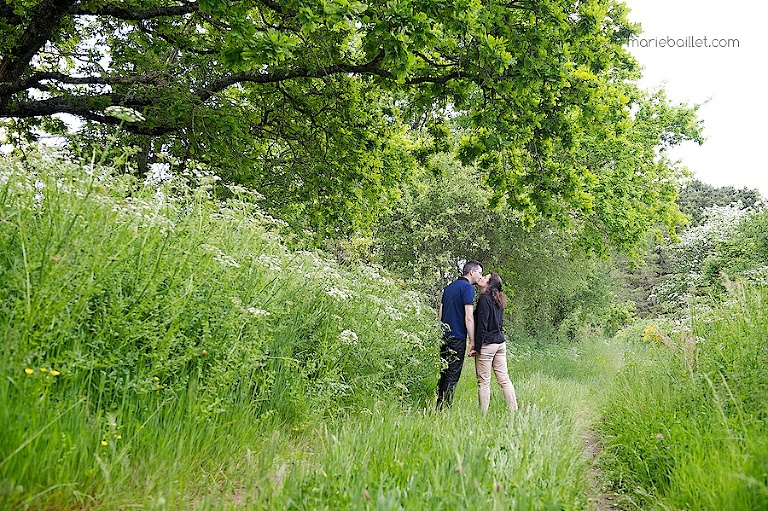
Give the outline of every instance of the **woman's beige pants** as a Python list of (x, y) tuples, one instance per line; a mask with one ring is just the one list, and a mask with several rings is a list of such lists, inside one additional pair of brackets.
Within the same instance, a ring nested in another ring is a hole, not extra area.
[(502, 389), (509, 411), (512, 412), (517, 410), (517, 403), (514, 387), (508, 375), (506, 353), (506, 343), (501, 343), (497, 344), (483, 344), (479, 355), (475, 357), (475, 361), (478, 384), (478, 395), (480, 407), (483, 414), (488, 411), (490, 400), (490, 390), (491, 368), (495, 374), (498, 382)]

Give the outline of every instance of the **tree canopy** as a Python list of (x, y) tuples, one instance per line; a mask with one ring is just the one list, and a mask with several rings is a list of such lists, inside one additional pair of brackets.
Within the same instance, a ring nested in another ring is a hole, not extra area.
[[(476, 162), (495, 191), (517, 210), (552, 218), (593, 211), (591, 191), (597, 171), (582, 159), (584, 142), (622, 137), (634, 108), (625, 81), (637, 77), (636, 64), (623, 46), (639, 29), (628, 21), (625, 5), (614, 0), (450, 0), (361, 0), (7, 0), (0, 7), (0, 118), (12, 119), (7, 129), (29, 133), (34, 127), (57, 128), (50, 116), (68, 113), (87, 121), (86, 137), (99, 137), (122, 120), (110, 115), (110, 105), (131, 108), (141, 114), (143, 120), (122, 125), (128, 143), (141, 147), (137, 161), (144, 165), (167, 158), (206, 163), (226, 179), (260, 189), (274, 211), (312, 229), (346, 231), (365, 226), (396, 196), (398, 184), (424, 154), (445, 149), (449, 119), (461, 124), (463, 137), (455, 150), (464, 163)], [(413, 139), (410, 129), (428, 127), (431, 137)]]
[(732, 186), (717, 187), (704, 183), (700, 180), (694, 179), (682, 187), (677, 202), (682, 212), (690, 217), (690, 224), (693, 228), (705, 222), (707, 209), (713, 206), (726, 206), (740, 203), (740, 207), (744, 209), (753, 208), (764, 199), (758, 189), (750, 189), (746, 187), (739, 189)]
[[(501, 101), (496, 110), (510, 110), (543, 120), (575, 99), (590, 99), (588, 87), (599, 83), (596, 73), (630, 62), (621, 47), (633, 33), (621, 9), (606, 1), (567, 2), (562, 0), (497, 2), (402, 0), (394, 2), (291, 0), (112, 1), (52, 0), (10, 0), (0, 7), (0, 28), (3, 34), (0, 67), (0, 115), (26, 117), (65, 112), (102, 122), (116, 122), (103, 114), (105, 106), (115, 103), (147, 112), (147, 122), (130, 127), (134, 132), (158, 135), (186, 127), (189, 113), (160, 110), (176, 103), (190, 103), (190, 107), (216, 104), (219, 93), (239, 84), (273, 85), (303, 79), (321, 79), (334, 76), (369, 76), (394, 85), (423, 85), (430, 103), (449, 100), (462, 109), (470, 96), (465, 83), (474, 83), (486, 94), (496, 93)], [(535, 114), (524, 106), (546, 107)], [(564, 119), (547, 119), (553, 128)], [(547, 129), (539, 121), (529, 129)]]

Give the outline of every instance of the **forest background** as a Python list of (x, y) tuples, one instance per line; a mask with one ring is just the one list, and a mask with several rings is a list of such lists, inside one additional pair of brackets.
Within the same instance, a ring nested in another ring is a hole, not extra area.
[[(622, 3), (610, 1), (402, 2), (42, 1), (7, 1), (0, 9), (0, 118), (9, 153), (1, 160), (2, 399), (0, 453), (0, 498), (11, 508), (381, 508), (462, 508), (580, 509), (599, 504), (606, 491), (626, 507), (755, 509), (768, 499), (765, 430), (766, 359), (763, 297), (768, 251), (763, 200), (755, 190), (716, 189), (696, 181), (666, 153), (684, 141), (703, 142), (695, 105), (671, 104), (662, 92), (638, 89), (639, 70), (624, 46), (638, 31)], [(472, 258), (502, 275), (510, 301), (505, 324), (514, 376), (526, 404), (515, 418), (493, 414), (482, 423), (473, 411), (471, 382), (464, 378), (451, 421), (433, 411), (439, 329), (433, 310), (443, 286), (456, 277), (459, 260)], [(584, 437), (604, 448), (597, 462), (584, 456)], [(64, 137), (64, 147), (50, 151), (37, 143), (48, 136)], [(74, 133), (59, 115), (82, 119)], [(605, 470), (597, 483), (589, 469), (593, 464)], [(475, 427), (476, 443), (460, 440)]]

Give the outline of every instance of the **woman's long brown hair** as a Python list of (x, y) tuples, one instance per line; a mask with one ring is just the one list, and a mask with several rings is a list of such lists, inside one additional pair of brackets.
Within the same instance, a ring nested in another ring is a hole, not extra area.
[(503, 283), (499, 275), (495, 273), (489, 273), (488, 287), (486, 293), (490, 293), (496, 305), (503, 309), (507, 306), (507, 299), (505, 295), (502, 290), (503, 286)]

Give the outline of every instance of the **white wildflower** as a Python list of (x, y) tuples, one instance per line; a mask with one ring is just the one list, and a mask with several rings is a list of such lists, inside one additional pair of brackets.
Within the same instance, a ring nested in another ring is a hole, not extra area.
[(408, 342), (415, 347), (423, 347), (423, 343), (421, 338), (417, 334), (403, 330), (398, 328), (394, 331), (395, 335), (399, 337), (404, 341)]
[(236, 268), (240, 268), (240, 264), (232, 257), (226, 254), (217, 247), (208, 244), (204, 244), (200, 246), (212, 254), (213, 254), (215, 260), (224, 266), (231, 266)]
[(368, 301), (377, 305), (383, 305), (387, 302), (385, 300), (377, 296), (372, 294), (367, 294), (366, 298)]
[(38, 206), (41, 204), (44, 196), (43, 191), (45, 187), (45, 183), (38, 179), (34, 183), (34, 188), (36, 191), (34, 196), (34, 200)]
[(332, 297), (340, 300), (344, 300), (349, 298), (349, 297), (348, 293), (336, 287), (333, 287), (325, 293)]
[(358, 336), (353, 330), (346, 329), (339, 334), (339, 340), (346, 344), (353, 345), (357, 345), (358, 340)]
[(389, 304), (385, 306), (385, 312), (392, 320), (397, 321), (402, 321), (405, 317), (404, 313)]
[(295, 270), (295, 274), (299, 275), (306, 279), (307, 280), (314, 280), (317, 276), (316, 274), (304, 271), (299, 269), (300, 270)]
[(280, 264), (281, 261), (279, 257), (262, 253), (255, 259), (260, 263), (267, 267), (271, 273), (278, 273), (282, 271), (282, 268)]
[(264, 316), (270, 316), (271, 314), (270, 312), (256, 307), (249, 307), (247, 310), (248, 312), (257, 317)]
[(216, 255), (215, 258), (221, 265), (226, 266), (230, 266), (236, 268), (240, 268), (240, 264), (232, 257), (222, 253), (223, 254)]
[[(288, 223), (282, 220), (276, 218), (260, 210), (257, 210), (252, 213), (257, 217), (261, 219), (262, 221), (266, 223), (284, 227), (288, 226)], [(262, 196), (257, 196), (257, 198), (261, 199), (265, 198)]]
[(363, 267), (362, 272), (368, 276), (379, 280), (383, 279), (380, 273), (375, 269), (372, 267), (367, 266)]

